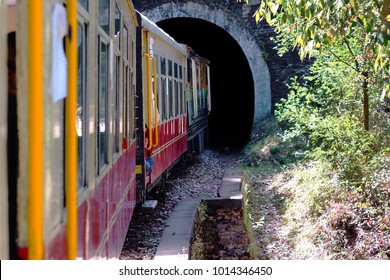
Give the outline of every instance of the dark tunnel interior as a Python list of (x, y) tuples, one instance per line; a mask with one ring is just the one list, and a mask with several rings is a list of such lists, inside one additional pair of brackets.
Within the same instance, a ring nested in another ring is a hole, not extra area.
[(225, 147), (229, 147), (230, 151), (240, 151), (248, 143), (253, 122), (254, 110), (254, 86), (253, 77), (246, 57), (238, 43), (226, 31), (210, 22), (204, 20), (188, 18), (175, 18), (157, 22), (158, 26), (164, 30), (169, 34), (177, 41), (188, 45), (194, 49), (199, 55), (210, 60), (210, 69), (211, 91), (212, 109), (209, 118), (209, 136), (208, 143), (210, 148), (215, 150), (224, 151)]

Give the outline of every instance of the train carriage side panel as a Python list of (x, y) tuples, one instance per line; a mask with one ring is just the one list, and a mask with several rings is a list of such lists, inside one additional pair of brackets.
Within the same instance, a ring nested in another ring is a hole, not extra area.
[[(87, 56), (98, 64), (88, 69), (96, 69), (98, 84), (96, 90), (90, 94), (96, 96), (96, 100), (91, 100), (89, 117), (92, 121), (93, 133), (89, 135), (89, 146), (88, 151), (90, 164), (88, 170), (88, 177), (91, 181), (90, 192), (80, 207), (79, 218), (85, 221), (78, 223), (87, 227), (79, 244), (85, 248), (79, 250), (83, 258), (115, 258), (119, 257), (135, 205), (136, 196), (135, 169), (135, 160), (136, 140), (134, 136), (135, 127), (134, 123), (135, 115), (134, 111), (135, 81), (136, 72), (135, 65), (136, 18), (132, 4), (126, 0), (110, 1), (89, 2), (90, 6), (100, 13), (96, 20), (90, 11), (92, 22), (96, 22), (97, 32), (92, 41), (98, 39), (96, 49), (96, 56)], [(110, 20), (110, 24), (104, 24), (104, 16)]]
[(203, 151), (207, 142), (208, 134), (208, 116), (211, 109), (210, 82), (209, 61), (206, 59), (199, 56), (190, 48), (188, 48), (189, 55), (188, 62), (188, 81), (189, 85), (187, 93), (188, 119), (188, 143), (190, 152), (194, 154), (201, 154)]
[[(94, 258), (115, 258), (119, 257), (135, 205), (135, 163), (136, 141), (134, 135), (135, 58), (135, 36), (137, 21), (131, 1), (125, 0), (102, 0), (100, 1), (71, 1), (77, 8), (77, 27), (72, 34), (76, 34), (78, 58), (77, 118), (72, 118), (78, 139), (78, 206), (77, 257), (85, 259)], [(51, 259), (65, 259), (68, 255), (66, 223), (69, 216), (65, 214), (69, 206), (66, 202), (64, 186), (65, 176), (64, 158), (66, 154), (64, 144), (66, 136), (64, 125), (65, 107), (63, 98), (53, 99), (56, 90), (65, 90), (56, 83), (56, 87), (50, 87), (53, 78), (51, 70), (63, 66), (52, 55), (63, 48), (62, 37), (56, 43), (52, 33), (56, 30), (51, 17), (56, 13), (61, 18), (68, 16), (63, 10), (62, 1), (47, 0), (27, 5), (21, 2), (17, 6), (17, 89), (19, 140), (19, 165), (17, 219), (19, 258), (28, 258), (31, 246), (30, 237), (32, 221), (29, 214), (28, 202), (32, 194), (29, 188), (29, 166), (34, 165), (37, 171), (42, 173), (42, 191), (33, 195), (42, 196), (42, 225), (37, 225), (43, 232), (42, 236), (32, 236), (42, 242), (42, 253), (36, 254), (32, 257)], [(42, 164), (31, 163), (31, 152), (35, 147), (30, 144), (29, 139), (32, 129), (28, 115), (33, 99), (28, 99), (29, 81), (35, 75), (37, 80), (42, 78), (42, 100), (39, 111), (43, 118), (38, 123), (42, 128)], [(42, 57), (38, 54), (38, 62), (42, 67), (42, 71), (34, 73), (28, 71), (29, 51), (28, 39), (33, 32), (29, 31), (29, 15), (37, 7), (42, 13), (42, 40), (36, 43), (42, 45)], [(63, 29), (67, 30), (67, 24), (63, 24)]]
[(140, 22), (139, 33), (141, 37), (138, 55), (142, 58), (142, 86), (139, 90), (142, 101), (143, 108), (142, 120), (139, 119), (139, 131), (142, 136), (144, 145), (143, 149), (139, 149), (139, 162), (144, 164), (147, 151), (152, 151), (152, 156), (154, 160), (151, 173), (149, 176), (144, 167), (140, 166), (139, 170), (143, 173), (138, 176), (146, 183), (140, 187), (144, 194), (154, 186), (180, 158), (183, 153), (187, 150), (187, 134), (185, 102), (184, 90), (185, 86), (186, 64), (186, 47), (178, 43), (156, 25), (145, 17), (139, 14), (138, 17)]

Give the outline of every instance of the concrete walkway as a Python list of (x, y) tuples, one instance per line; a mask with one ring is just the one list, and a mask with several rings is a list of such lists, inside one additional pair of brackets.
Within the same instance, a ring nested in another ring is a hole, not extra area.
[[(166, 227), (163, 232), (154, 260), (162, 260), (177, 259), (188, 260), (191, 238), (192, 236), (197, 215), (197, 209), (203, 199), (189, 199), (187, 200), (183, 200), (178, 203), (171, 214), (166, 223)], [(204, 199), (214, 206), (220, 206), (225, 208), (228, 203), (237, 207), (236, 205), (242, 205), (241, 180), (242, 174), (239, 168), (226, 169), (225, 171), (219, 191), (220, 198)]]
[(201, 199), (190, 199), (188, 200), (183, 200), (178, 203), (168, 219), (166, 223), (166, 227), (163, 232), (154, 260), (158, 260), (171, 258), (188, 259), (189, 257), (189, 248), (198, 206), (199, 206)]

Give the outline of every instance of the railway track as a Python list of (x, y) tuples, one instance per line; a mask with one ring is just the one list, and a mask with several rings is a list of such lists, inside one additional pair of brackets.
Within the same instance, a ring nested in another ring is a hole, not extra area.
[(151, 194), (152, 198), (158, 200), (157, 207), (153, 210), (136, 207), (121, 254), (120, 259), (141, 260), (150, 260), (154, 258), (166, 222), (177, 203), (183, 199), (194, 198), (206, 198), (217, 197), (218, 190), (221, 184), (225, 169), (239, 164), (241, 156), (239, 154), (233, 155), (224, 155), (207, 149), (201, 156), (196, 157), (192, 164), (185, 169), (174, 169), (170, 177), (166, 182), (165, 188), (165, 193), (158, 193), (154, 192)]

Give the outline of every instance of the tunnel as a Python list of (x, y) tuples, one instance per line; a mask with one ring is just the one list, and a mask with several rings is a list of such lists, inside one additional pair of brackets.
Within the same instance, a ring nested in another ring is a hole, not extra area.
[(211, 92), (212, 109), (209, 118), (209, 126), (207, 143), (210, 149), (221, 151), (226, 151), (226, 150), (239, 152), (243, 149), (250, 139), (250, 135), (253, 123), (254, 111), (254, 86), (253, 77), (246, 57), (241, 48), (233, 37), (223, 29), (214, 24), (204, 20), (191, 18), (173, 18), (157, 22), (157, 25), (179, 42), (187, 45), (194, 49), (196, 53), (210, 61), (210, 70)]

